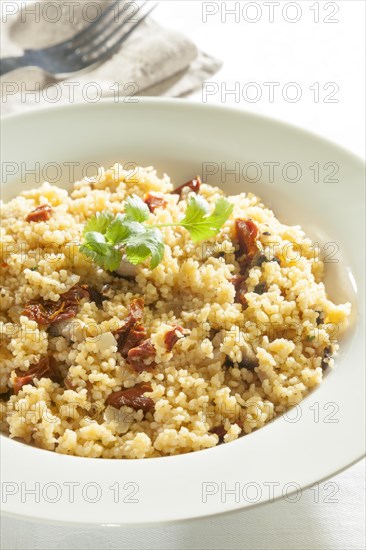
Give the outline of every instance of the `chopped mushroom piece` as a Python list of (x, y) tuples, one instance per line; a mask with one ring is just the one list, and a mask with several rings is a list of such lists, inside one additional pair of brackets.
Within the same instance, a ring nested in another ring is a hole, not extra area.
[(253, 372), (255, 368), (258, 367), (259, 363), (257, 358), (251, 346), (247, 342), (243, 342), (241, 345), (242, 359), (239, 365), (237, 366), (240, 368), (245, 368)]
[(96, 304), (98, 308), (102, 307), (104, 301), (108, 299), (108, 297), (104, 295), (100, 292), (94, 288), (89, 286), (90, 285), (81, 285), (81, 288), (87, 291), (88, 295), (89, 293), (90, 300)]
[(261, 267), (263, 263), (276, 262), (276, 263), (280, 264), (280, 260), (279, 258), (275, 256), (271, 259), (269, 260), (266, 255), (260, 252), (257, 252), (253, 258), (251, 262), (250, 267), (257, 267), (255, 266)]
[(40, 361), (26, 372), (21, 371), (18, 369), (15, 371), (17, 375), (14, 381), (14, 393), (17, 394), (21, 390), (24, 385), (31, 384), (33, 385), (35, 379), (48, 378), (57, 383), (61, 383), (62, 379), (55, 360), (51, 357), (46, 356), (40, 360)]
[(111, 393), (107, 399), (107, 404), (115, 408), (119, 409), (123, 406), (127, 406), (133, 408), (134, 410), (138, 410), (142, 409), (145, 413), (154, 410), (154, 401), (150, 397), (146, 397), (144, 394), (152, 391), (150, 384), (142, 383), (130, 388)]
[(324, 372), (329, 366), (330, 359), (332, 358), (332, 347), (330, 346), (328, 346), (324, 348), (322, 361), (321, 363), (321, 367)]
[(67, 321), (54, 322), (56, 323), (51, 324), (47, 330), (48, 335), (52, 337), (58, 337), (62, 336), (63, 337), (70, 342), (74, 342), (73, 326), (73, 322)]
[(262, 282), (258, 284), (257, 284), (254, 289), (254, 293), (261, 295), (267, 292), (268, 288), (266, 282)]
[(26, 218), (27, 223), (28, 222), (42, 222), (46, 221), (50, 219), (53, 212), (52, 207), (46, 204), (44, 204), (37, 207), (37, 208), (30, 212)]
[(108, 299), (111, 297), (113, 290), (110, 284), (106, 283), (107, 284), (104, 284), (101, 290), (101, 293), (106, 297), (104, 298)]
[(263, 263), (268, 262), (268, 260), (265, 254), (258, 252), (254, 255), (250, 265), (252, 267), (261, 267)]
[(318, 326), (324, 323), (324, 312), (320, 310), (315, 310), (315, 311), (318, 315), (316, 321), (317, 326)]
[(210, 433), (216, 434), (217, 435), (219, 439), (219, 443), (223, 443), (224, 439), (224, 437), (226, 434), (227, 433), (225, 429), (223, 424), (222, 424), (210, 429)]
[(196, 193), (199, 193), (202, 181), (198, 175), (196, 178), (189, 181), (172, 191), (173, 192), (170, 193), (179, 195), (180, 200), (184, 191), (192, 191)]
[(242, 359), (240, 363), (233, 362), (230, 357), (226, 357), (223, 366), (229, 368), (236, 366), (240, 369), (245, 368), (253, 372), (255, 368), (259, 366), (259, 362), (252, 348), (248, 343), (244, 341), (240, 347), (242, 354)]

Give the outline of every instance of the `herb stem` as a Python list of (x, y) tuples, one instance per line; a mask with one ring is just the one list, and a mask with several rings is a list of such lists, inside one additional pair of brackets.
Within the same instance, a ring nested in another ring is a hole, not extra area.
[(141, 224), (146, 228), (155, 228), (157, 229), (169, 227), (174, 227), (181, 226), (181, 224), (179, 223), (168, 223), (164, 224)]
[(226, 199), (221, 198), (216, 202), (214, 210), (210, 215), (210, 205), (201, 196), (191, 196), (188, 200), (184, 219), (174, 223), (152, 224), (146, 223), (150, 213), (148, 206), (136, 194), (127, 198), (124, 204), (124, 215), (115, 216), (109, 212), (98, 212), (85, 224), (83, 233), (84, 241), (80, 249), (83, 254), (91, 259), (106, 271), (115, 271), (124, 257), (133, 265), (141, 264), (150, 256), (150, 269), (157, 267), (164, 257), (164, 243), (163, 236), (159, 229), (170, 227), (182, 227), (188, 231), (194, 243), (209, 239), (217, 234), (232, 212), (233, 206)]

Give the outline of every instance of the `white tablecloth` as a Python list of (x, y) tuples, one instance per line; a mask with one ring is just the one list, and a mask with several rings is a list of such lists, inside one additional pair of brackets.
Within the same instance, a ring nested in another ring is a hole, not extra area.
[[(162, 0), (154, 16), (159, 22), (186, 32), (201, 48), (222, 59), (225, 65), (205, 89), (207, 94), (197, 91), (193, 97), (211, 103), (224, 103), (285, 120), (323, 135), (360, 155), (364, 155), (364, 37), (365, 2), (359, 1), (317, 2), (304, 0), (293, 2), (284, 1), (271, 7), (265, 2), (213, 2)], [(2, 549), (126, 549), (196, 549), (321, 550), (363, 550), (365, 546), (365, 461), (332, 478), (330, 487), (320, 483), (318, 499), (313, 489), (305, 491), (298, 502), (292, 503), (283, 500), (245, 512), (183, 523), (136, 528), (116, 527), (91, 529), (35, 524), (2, 518)], [(227, 12), (239, 4), (234, 15)], [(295, 102), (290, 100), (301, 93), (301, 97)], [(255, 93), (260, 99), (254, 102)], [(273, 98), (268, 94), (273, 89)]]

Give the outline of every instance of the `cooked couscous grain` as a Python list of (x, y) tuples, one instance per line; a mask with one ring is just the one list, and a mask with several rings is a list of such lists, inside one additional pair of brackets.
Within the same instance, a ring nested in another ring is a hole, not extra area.
[(184, 217), (188, 196), (197, 192), (213, 207), (223, 191), (195, 180), (190, 187), (175, 193), (169, 177), (158, 178), (153, 168), (139, 169), (133, 177), (118, 164), (93, 178), (75, 183), (72, 194), (46, 183), (38, 189), (25, 192), (2, 207), (0, 311), (1, 342), (0, 415), (2, 430), (9, 436), (52, 451), (84, 457), (143, 458), (177, 454), (209, 448), (252, 432), (300, 401), (322, 381), (324, 369), (332, 365), (338, 346), (332, 335), (346, 327), (350, 304), (335, 305), (328, 299), (322, 282), (323, 264), (315, 248), (299, 227), (284, 226), (252, 193), (228, 197), (235, 210), (216, 236), (196, 245), (183, 227), (161, 228), (165, 246), (164, 258), (154, 270), (147, 261), (130, 269), (126, 275), (104, 271), (79, 251), (84, 225), (96, 212), (122, 213), (126, 197), (136, 194), (149, 205), (151, 224), (168, 224)]

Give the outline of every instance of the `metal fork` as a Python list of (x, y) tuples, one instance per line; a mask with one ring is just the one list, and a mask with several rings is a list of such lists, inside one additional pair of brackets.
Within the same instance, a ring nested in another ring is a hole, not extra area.
[(141, 3), (128, 1), (116, 0), (92, 23), (73, 37), (56, 45), (37, 50), (27, 49), (22, 56), (4, 58), (0, 60), (0, 76), (18, 68), (33, 66), (39, 67), (51, 75), (60, 78), (85, 69), (105, 61), (118, 51), (122, 44), (145, 19), (157, 5), (156, 3), (150, 7), (148, 0)]

